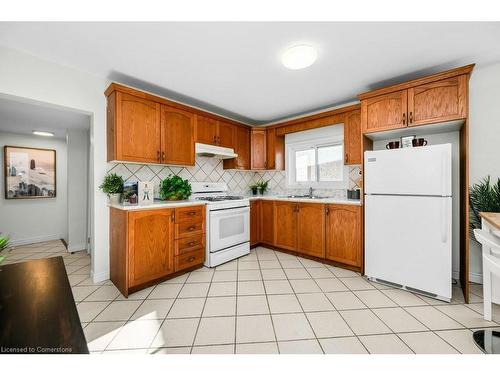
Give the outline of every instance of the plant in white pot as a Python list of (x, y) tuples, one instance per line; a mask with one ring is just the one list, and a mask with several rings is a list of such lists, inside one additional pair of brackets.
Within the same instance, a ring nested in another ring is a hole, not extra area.
[(115, 173), (112, 173), (105, 176), (103, 183), (99, 187), (104, 193), (108, 195), (110, 204), (119, 204), (121, 199), (121, 195), (123, 191), (123, 186), (124, 182), (123, 178)]
[(9, 246), (10, 238), (6, 235), (0, 233), (0, 264), (1, 264), (5, 257), (2, 255), (1, 256), (2, 251), (8, 247)]

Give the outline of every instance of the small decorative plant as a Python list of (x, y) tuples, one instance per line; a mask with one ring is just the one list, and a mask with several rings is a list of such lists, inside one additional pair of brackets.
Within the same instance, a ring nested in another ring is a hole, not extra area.
[[(487, 176), (480, 182), (473, 185), (470, 189), (470, 193), (469, 198), (471, 210), (470, 211), (470, 230), (481, 228), (481, 221), (480, 212), (500, 212), (500, 178), (492, 185), (490, 181), (490, 176)], [(471, 238), (475, 238), (472, 234)]]
[(191, 186), (189, 182), (176, 175), (171, 175), (165, 179), (161, 181), (160, 186), (160, 198), (164, 200), (184, 200), (189, 198), (191, 194)]
[(121, 194), (123, 191), (123, 186), (124, 182), (123, 178), (115, 173), (111, 173), (111, 174), (106, 175), (103, 182), (99, 187), (103, 192), (109, 196), (112, 194)]
[(257, 195), (259, 188), (259, 184), (252, 184), (250, 187), (251, 190), (253, 195)]
[(263, 195), (268, 189), (268, 185), (270, 180), (266, 180), (268, 181), (262, 181), (257, 184), (259, 189), (260, 189), (260, 193)]
[[(10, 238), (6, 235), (0, 234), (0, 253), (9, 246)], [(1, 255), (0, 256), (0, 264), (1, 264), (5, 257)]]

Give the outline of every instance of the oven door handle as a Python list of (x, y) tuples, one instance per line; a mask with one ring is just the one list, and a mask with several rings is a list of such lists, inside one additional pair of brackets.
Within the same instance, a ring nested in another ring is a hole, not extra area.
[(249, 205), (244, 207), (235, 208), (231, 208), (211, 211), (210, 212), (210, 217), (227, 216), (233, 216), (242, 213), (246, 213), (250, 211)]

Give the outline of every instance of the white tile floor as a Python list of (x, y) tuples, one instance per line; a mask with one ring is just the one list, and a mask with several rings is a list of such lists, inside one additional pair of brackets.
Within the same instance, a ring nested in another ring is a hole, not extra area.
[(193, 353), (472, 353), (480, 353), (470, 338), (474, 329), (500, 325), (500, 307), (494, 306), (494, 323), (482, 320), (482, 290), (480, 285), (472, 285), (471, 304), (465, 305), (459, 288), (454, 286), (454, 300), (449, 304), (367, 281), (356, 273), (260, 247), (247, 256), (213, 269), (203, 268), (138, 292), (125, 299), (109, 280), (95, 285), (89, 277), (90, 257), (84, 252), (69, 254), (59, 240), (31, 245), (19, 246), (4, 252), (6, 264), (53, 256), (63, 256), (74, 296), (90, 349), (94, 353), (165, 353), (170, 354)]

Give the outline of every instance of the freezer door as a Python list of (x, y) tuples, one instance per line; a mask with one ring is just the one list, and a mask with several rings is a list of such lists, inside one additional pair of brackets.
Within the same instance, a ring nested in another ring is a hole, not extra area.
[(380, 279), (434, 294), (443, 299), (450, 299), (452, 291), (451, 287), (452, 269), (452, 197), (387, 196), (371, 196), (367, 195), (365, 201), (365, 272), (366, 276)]
[(444, 144), (430, 146), (365, 152), (365, 194), (427, 195), (451, 196), (452, 165), (451, 154), (451, 144)]

